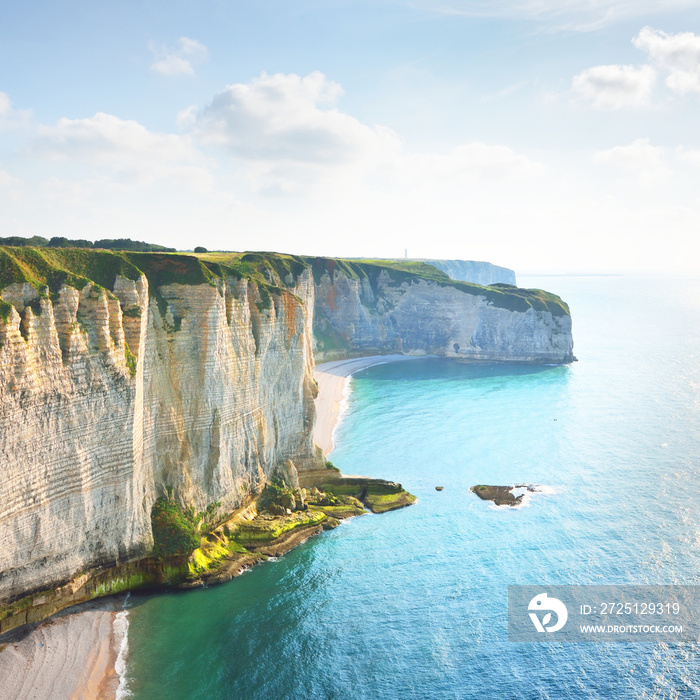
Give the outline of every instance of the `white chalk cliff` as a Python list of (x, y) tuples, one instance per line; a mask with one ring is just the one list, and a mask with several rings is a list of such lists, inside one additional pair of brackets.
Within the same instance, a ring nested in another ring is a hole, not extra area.
[[(563, 362), (572, 360), (571, 317), (559, 307), (511, 310), (495, 304), (486, 296), (432, 280), (380, 271), (375, 278), (357, 279), (334, 268), (333, 261), (295, 259), (296, 274), (277, 275), (265, 269), (268, 286), (246, 272), (213, 274), (201, 282), (149, 282), (145, 274), (115, 275), (109, 289), (86, 279), (78, 285), (53, 281), (51, 290), (25, 280), (4, 285), (0, 336), (0, 610), (23, 596), (65, 585), (80, 586), (81, 576), (149, 556), (153, 545), (150, 516), (154, 500), (171, 488), (180, 502), (200, 510), (220, 501), (222, 511), (232, 512), (281, 468), (289, 474), (319, 466), (312, 439), (314, 416), (313, 346), (335, 341), (335, 354), (397, 351), (479, 359)], [(314, 341), (314, 305), (322, 316)]]

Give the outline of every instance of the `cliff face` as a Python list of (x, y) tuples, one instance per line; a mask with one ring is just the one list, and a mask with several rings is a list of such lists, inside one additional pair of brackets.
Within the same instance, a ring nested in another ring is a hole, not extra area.
[(549, 363), (565, 363), (573, 360), (573, 344), (568, 307), (558, 297), (539, 290), (521, 290), (504, 284), (486, 288), (455, 282), (438, 273), (429, 278), (418, 277), (400, 269), (369, 263), (349, 263), (339, 266), (334, 260), (315, 262), (317, 358), (330, 359), (352, 354), (387, 353), (428, 354), (474, 360)]
[(501, 283), (516, 285), (516, 276), (513, 270), (486, 262), (476, 261), (454, 260), (425, 259), (422, 261), (432, 265), (445, 273), (454, 280), (463, 281), (485, 286)]
[(163, 284), (154, 295), (145, 275), (116, 276), (112, 292), (89, 282), (80, 290), (62, 283), (51, 297), (41, 297), (33, 285), (14, 283), (2, 290), (7, 319), (0, 318), (0, 453), (3, 477), (0, 481), (0, 603), (25, 593), (62, 583), (81, 572), (145, 556), (153, 546), (150, 517), (153, 501), (170, 487), (182, 503), (201, 510), (218, 501), (225, 512), (236, 508), (280, 467), (293, 471), (290, 460), (301, 469), (315, 460), (311, 435), (313, 419), (311, 329), (314, 283), (308, 270), (300, 274), (291, 288), (261, 296), (260, 286), (249, 279), (226, 276), (204, 284)]
[[(87, 597), (111, 591), (108, 571), (118, 571), (120, 591), (154, 566), (151, 509), (156, 499), (170, 492), (183, 507), (232, 513), (278, 471), (294, 484), (299, 473), (322, 467), (312, 441), (314, 415), (313, 345), (320, 357), (379, 352), (431, 353), (458, 358), (564, 362), (572, 360), (571, 321), (566, 305), (552, 294), (503, 286), (485, 288), (458, 282), (422, 263), (365, 263), (264, 254), (194, 256), (65, 250), (0, 249), (0, 630), (49, 615), (76, 599), (72, 592), (81, 589)], [(60, 591), (46, 604), (44, 590)]]

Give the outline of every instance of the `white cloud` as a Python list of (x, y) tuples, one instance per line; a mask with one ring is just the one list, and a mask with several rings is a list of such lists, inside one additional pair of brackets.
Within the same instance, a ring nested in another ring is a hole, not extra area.
[(262, 75), (248, 83), (231, 85), (216, 95), (208, 106), (199, 111), (190, 106), (177, 116), (180, 128), (193, 128), (201, 142), (212, 151), (223, 151), (241, 167), (241, 173), (255, 192), (269, 195), (294, 194), (309, 190), (346, 192), (355, 191), (369, 183), (381, 188), (407, 188), (420, 192), (452, 191), (463, 186), (478, 187), (508, 180), (538, 176), (544, 167), (504, 146), (476, 142), (459, 145), (448, 153), (409, 153), (395, 133), (386, 127), (365, 124), (334, 107), (343, 89), (318, 71), (303, 77), (293, 74)]
[(459, 145), (446, 154), (426, 153), (406, 155), (397, 161), (397, 172), (400, 180), (409, 181), (420, 188), (459, 189), (466, 186), (477, 187), (528, 180), (542, 176), (547, 170), (545, 166), (505, 146), (475, 142)]
[(156, 58), (150, 69), (155, 72), (169, 76), (186, 75), (195, 76), (195, 66), (205, 61), (209, 55), (206, 47), (198, 41), (187, 37), (181, 37), (178, 42), (178, 46), (174, 48), (163, 45), (159, 46), (153, 42), (149, 42), (149, 48)]
[(700, 0), (665, 0), (662, 4), (655, 0), (412, 0), (412, 5), (445, 14), (459, 15), (471, 17), (492, 17), (510, 19), (525, 19), (543, 22), (555, 28), (588, 31), (619, 21), (673, 11), (700, 7)]
[(690, 32), (670, 34), (646, 26), (633, 40), (634, 45), (639, 49), (648, 53), (653, 63), (668, 74), (665, 82), (670, 89), (681, 94), (692, 92), (700, 94), (700, 36)]
[(41, 126), (37, 130), (37, 136), (30, 150), (32, 154), (49, 160), (78, 162), (113, 172), (123, 183), (135, 185), (146, 184), (157, 179), (172, 178), (189, 181), (193, 186), (204, 188), (209, 186), (211, 177), (204, 166), (204, 158), (185, 136), (152, 132), (136, 121), (121, 119), (113, 115), (98, 113), (92, 117), (72, 120), (62, 117), (54, 127)]
[(652, 184), (670, 175), (671, 171), (667, 164), (667, 154), (664, 148), (652, 146), (648, 138), (638, 139), (626, 146), (618, 146), (595, 154), (593, 158), (594, 162), (614, 166), (621, 170), (634, 175), (644, 184)]
[(573, 90), (577, 95), (590, 103), (593, 108), (604, 110), (617, 110), (625, 108), (641, 108), (650, 106), (652, 93), (658, 74), (666, 74), (665, 85), (671, 90), (680, 94), (695, 93), (700, 94), (700, 36), (690, 32), (670, 34), (646, 26), (631, 40), (635, 47), (649, 55), (650, 63), (637, 67), (629, 65), (605, 65), (592, 67), (575, 76), (572, 82)]
[(638, 68), (630, 65), (602, 65), (587, 69), (575, 76), (572, 81), (573, 90), (580, 97), (590, 103), (593, 108), (601, 110), (615, 110), (648, 106), (656, 78), (656, 74), (653, 68), (645, 65)]
[(191, 110), (181, 115), (180, 124), (187, 120), (194, 121), (197, 133), (203, 143), (225, 149), (237, 158), (305, 164), (344, 164), (380, 152), (393, 149), (398, 145), (398, 139), (390, 129), (378, 126), (370, 127), (351, 116), (333, 107), (342, 92), (340, 85), (328, 79), (321, 72), (314, 72), (304, 77), (293, 74), (263, 74), (249, 83), (230, 85), (214, 96), (211, 103), (195, 115)]
[(12, 101), (6, 93), (0, 91), (0, 131), (18, 128), (27, 124), (31, 118), (31, 110), (17, 110), (13, 108)]
[(11, 187), (16, 186), (19, 182), (19, 180), (11, 175), (0, 167), (0, 189), (8, 189)]
[(681, 161), (695, 167), (700, 167), (700, 150), (691, 150), (679, 149), (677, 153), (678, 156)]

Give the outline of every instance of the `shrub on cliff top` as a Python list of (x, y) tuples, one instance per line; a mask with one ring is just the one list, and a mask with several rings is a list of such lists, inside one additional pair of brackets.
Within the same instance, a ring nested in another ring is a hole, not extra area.
[(197, 531), (196, 515), (192, 509), (184, 509), (177, 502), (164, 498), (158, 498), (152, 507), (151, 518), (154, 541), (154, 551), (157, 556), (166, 557), (180, 555), (188, 555), (200, 546), (200, 538)]

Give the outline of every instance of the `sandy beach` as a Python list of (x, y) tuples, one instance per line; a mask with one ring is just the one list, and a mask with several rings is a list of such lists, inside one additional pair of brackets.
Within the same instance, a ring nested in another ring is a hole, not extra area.
[(314, 376), (319, 386), (319, 394), (315, 401), (317, 414), (314, 429), (314, 442), (322, 448), (324, 455), (328, 455), (334, 449), (333, 433), (340, 417), (348, 379), (353, 373), (374, 365), (400, 361), (406, 361), (421, 358), (395, 354), (364, 357), (323, 363), (316, 366)]
[[(119, 676), (115, 668), (126, 629), (123, 609), (124, 595), (100, 599), (69, 608), (32, 629), (16, 630), (0, 641), (0, 700), (115, 700), (119, 685)], [(327, 456), (333, 449), (333, 433), (342, 412), (348, 378), (355, 372), (377, 364), (417, 359), (401, 355), (365, 357), (324, 363), (317, 366), (314, 375), (319, 387), (319, 394), (316, 400), (317, 419), (314, 429), (314, 440)]]
[(124, 596), (100, 599), (76, 606), (56, 615), (29, 632), (19, 630), (10, 633), (0, 644), (0, 700), (111, 700), (116, 697), (119, 680), (115, 668), (126, 626), (118, 616), (124, 616), (122, 609)]

